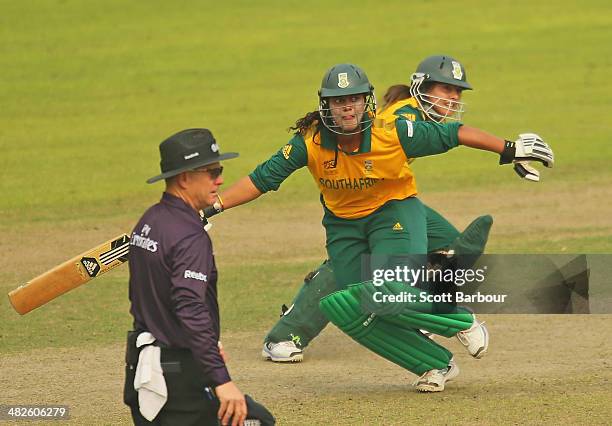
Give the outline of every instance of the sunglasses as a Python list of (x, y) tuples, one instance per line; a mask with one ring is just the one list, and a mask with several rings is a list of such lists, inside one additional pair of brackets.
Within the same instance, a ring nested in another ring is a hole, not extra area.
[(211, 178), (212, 179), (214, 180), (221, 176), (223, 171), (223, 166), (218, 166), (220, 167), (207, 169), (208, 168), (202, 168), (191, 170), (194, 172), (207, 172)]

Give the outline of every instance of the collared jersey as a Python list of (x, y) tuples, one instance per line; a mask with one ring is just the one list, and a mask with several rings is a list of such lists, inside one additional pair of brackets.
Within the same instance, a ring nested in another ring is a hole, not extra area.
[(322, 202), (333, 215), (348, 219), (355, 219), (367, 216), (392, 199), (403, 199), (416, 194), (416, 183), (407, 162), (408, 158), (442, 153), (458, 145), (457, 133), (460, 123), (441, 124), (432, 122), (412, 122), (401, 117), (394, 121), (374, 120), (373, 126), (362, 133), (362, 141), (358, 151), (354, 153), (345, 153), (338, 149), (335, 136), (324, 127), (315, 122), (304, 135), (298, 133), (282, 148), (268, 160), (261, 164), (249, 175), (253, 183), (261, 193), (278, 189), (280, 185), (292, 172), (302, 167), (308, 167), (322, 195)]
[(325, 206), (335, 215), (341, 218), (354, 219), (367, 216), (390, 200), (401, 200), (417, 194), (416, 179), (407, 161), (407, 157), (399, 144), (394, 122), (389, 123), (375, 122), (370, 129), (370, 148), (365, 152), (346, 153), (337, 149), (326, 149), (322, 147), (321, 133), (313, 125), (304, 136), (308, 158), (307, 165), (321, 193)]
[(174, 348), (189, 348), (209, 383), (216, 386), (230, 381), (230, 376), (219, 353), (218, 344), (220, 333), (220, 323), (217, 299), (217, 272), (210, 238), (203, 229), (201, 220), (197, 212), (182, 200), (165, 192), (160, 202), (147, 210), (135, 227), (131, 235), (129, 259), (130, 279), (129, 283), (130, 311), (134, 318), (134, 329), (150, 331), (160, 342)]

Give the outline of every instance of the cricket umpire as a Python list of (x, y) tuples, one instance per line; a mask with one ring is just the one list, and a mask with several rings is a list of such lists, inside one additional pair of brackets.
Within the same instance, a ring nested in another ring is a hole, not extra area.
[(219, 342), (220, 324), (217, 294), (217, 274), (211, 240), (203, 226), (199, 211), (221, 201), (216, 191), (223, 182), (221, 161), (238, 157), (237, 153), (222, 153), (209, 129), (186, 129), (160, 143), (161, 174), (149, 179), (147, 184), (165, 179), (166, 188), (160, 201), (145, 212), (131, 234), (129, 261), (130, 278), (129, 285), (130, 311), (134, 318), (134, 331), (128, 333), (124, 402), (129, 405), (135, 425), (235, 425), (250, 424), (273, 425), (275, 421), (267, 409), (243, 394), (231, 379), (225, 363), (225, 355)]

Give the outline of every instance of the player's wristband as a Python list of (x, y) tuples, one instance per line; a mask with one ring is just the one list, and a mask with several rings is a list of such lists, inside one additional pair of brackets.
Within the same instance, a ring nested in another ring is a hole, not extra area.
[(516, 152), (516, 148), (515, 143), (507, 140), (505, 142), (504, 149), (500, 155), (499, 165), (500, 163), (500, 165), (512, 163), (515, 158)]

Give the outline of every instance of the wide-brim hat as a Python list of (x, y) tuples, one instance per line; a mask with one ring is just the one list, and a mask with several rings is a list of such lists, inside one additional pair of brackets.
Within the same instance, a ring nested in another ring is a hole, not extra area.
[(219, 147), (210, 130), (202, 128), (195, 128), (181, 131), (171, 136), (162, 142), (159, 146), (161, 160), (160, 164), (161, 174), (148, 179), (147, 183), (153, 183), (157, 181), (175, 176), (183, 172), (195, 169), (210, 164), (238, 157), (238, 153), (232, 151), (221, 155)]

